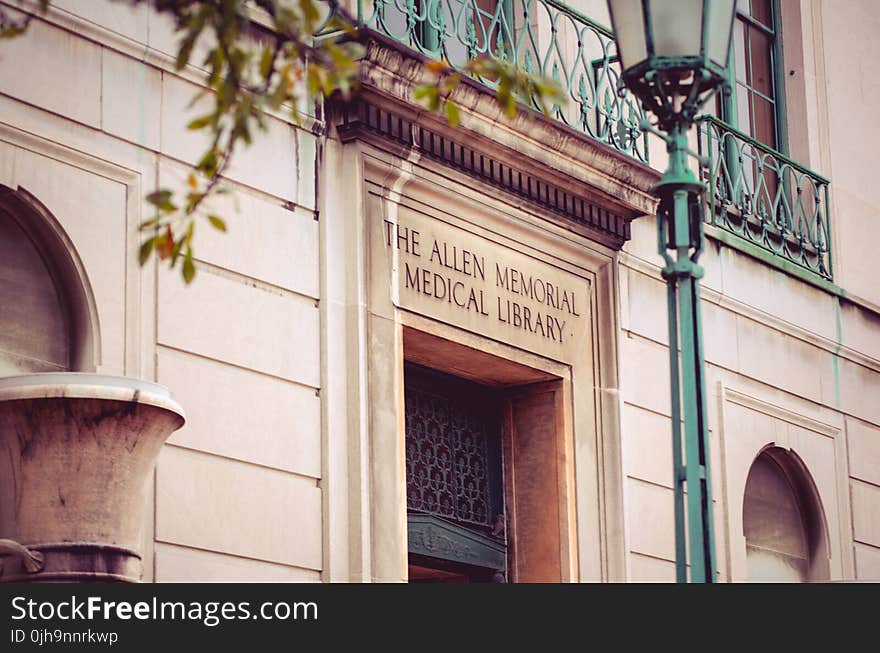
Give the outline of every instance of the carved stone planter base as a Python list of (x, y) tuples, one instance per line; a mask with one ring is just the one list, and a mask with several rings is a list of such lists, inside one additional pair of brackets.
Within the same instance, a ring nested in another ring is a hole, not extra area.
[(142, 571), (140, 548), (147, 484), (164, 440), (184, 423), (183, 411), (163, 386), (132, 379), (88, 374), (53, 373), (0, 378), (0, 537), (22, 544), (33, 554), (28, 563), (42, 556), (42, 568), (29, 574), (20, 550), (5, 556), (0, 581), (139, 581)]
[(63, 543), (29, 544), (26, 548), (43, 554), (43, 568), (38, 572), (33, 574), (27, 572), (20, 560), (8, 557), (2, 564), (2, 582), (136, 582), (143, 575), (142, 558), (138, 551), (108, 544), (62, 542)]

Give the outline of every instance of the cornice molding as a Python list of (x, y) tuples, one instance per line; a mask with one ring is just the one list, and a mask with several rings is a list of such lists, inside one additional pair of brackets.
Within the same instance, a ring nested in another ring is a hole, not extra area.
[(363, 139), (378, 147), (400, 154), (415, 150), (479, 180), (501, 188), (553, 212), (595, 233), (598, 239), (618, 249), (630, 236), (629, 224), (634, 218), (655, 212), (656, 200), (648, 190), (659, 178), (659, 172), (579, 132), (551, 120), (521, 111), (512, 119), (504, 115), (490, 89), (467, 78), (455, 90), (450, 98), (460, 106), (461, 124), (452, 129), (443, 118), (424, 109), (414, 98), (414, 89), (421, 85), (437, 83), (423, 64), (426, 58), (377, 33), (367, 32), (362, 36), (366, 52), (361, 62), (359, 91), (347, 102), (337, 98), (328, 103), (328, 123), (342, 142)]
[(594, 238), (618, 250), (630, 236), (630, 220), (592, 200), (546, 180), (538, 174), (514, 167), (493, 153), (485, 153), (479, 149), (440, 132), (430, 130), (409, 119), (362, 100), (348, 105), (342, 116), (342, 122), (336, 125), (337, 132), (343, 144), (359, 139), (385, 149), (389, 147), (417, 151), (481, 181), (497, 187), (549, 210), (588, 230)]

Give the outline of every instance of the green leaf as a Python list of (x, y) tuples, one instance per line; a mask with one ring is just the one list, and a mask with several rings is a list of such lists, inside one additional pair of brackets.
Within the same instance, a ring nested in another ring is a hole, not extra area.
[(426, 85), (422, 85), (415, 88), (413, 92), (414, 98), (417, 100), (421, 100), (437, 94), (438, 90), (435, 86)]
[(184, 260), (182, 271), (183, 278), (186, 284), (190, 284), (196, 276), (196, 270), (193, 259), (192, 250), (191, 248), (187, 248), (186, 254)]
[(513, 95), (509, 95), (506, 99), (505, 104), (505, 108), (507, 116), (512, 119), (516, 116), (516, 103), (515, 99)]
[(180, 238), (179, 240), (175, 241), (172, 247), (171, 254), (171, 267), (173, 268), (180, 256), (181, 250), (183, 246), (184, 242), (184, 238)]
[(195, 226), (195, 220), (190, 220), (188, 228), (184, 236), (181, 240), (182, 243), (186, 243), (186, 244), (189, 249)]
[(164, 189), (147, 194), (146, 201), (157, 207), (161, 212), (170, 213), (174, 211), (178, 208), (171, 200), (172, 194), (170, 190)]
[(142, 267), (146, 263), (152, 253), (155, 237), (150, 237), (141, 244), (139, 252), (139, 263)]
[(272, 70), (273, 58), (273, 50), (267, 47), (262, 50), (262, 52), (259, 69), (260, 75), (264, 78), (268, 78)]
[(193, 50), (198, 33), (196, 32), (191, 32), (182, 42), (175, 61), (176, 69), (179, 70), (183, 69), (188, 63)]
[[(208, 83), (212, 88), (216, 87), (221, 75), (225, 61), (225, 56), (219, 47), (212, 50), (208, 57), (210, 59), (211, 71), (209, 78)], [(208, 61), (206, 58), (206, 64)]]
[(184, 210), (187, 214), (191, 213), (198, 203), (202, 201), (205, 197), (205, 193), (196, 192), (192, 192), (187, 194), (187, 201)]
[(287, 98), (289, 94), (289, 84), (286, 78), (281, 77), (270, 95), (268, 99), (269, 106), (273, 109), (277, 109)]
[(299, 5), (300, 5), (300, 9), (305, 19), (305, 26), (306, 31), (310, 31), (314, 29), (314, 25), (318, 20), (320, 16), (316, 6), (311, 0), (300, 0)]
[(204, 155), (197, 165), (197, 168), (209, 177), (213, 177), (217, 171), (218, 161), (216, 151), (212, 149), (205, 153)]
[(176, 61), (176, 68), (179, 70), (185, 67), (189, 60), (197, 40), (204, 28), (209, 14), (213, 9), (211, 5), (204, 3), (197, 13), (189, 16), (187, 21), (184, 26), (187, 31), (186, 36), (180, 45)]
[(10, 25), (3, 27), (0, 31), (0, 38), (4, 39), (8, 38), (12, 38), (18, 36), (22, 34), (26, 31), (26, 25)]
[(169, 202), (172, 195), (171, 191), (162, 189), (162, 190), (154, 191), (146, 196), (146, 200), (147, 202), (156, 206)]
[(310, 95), (316, 95), (321, 88), (321, 76), (324, 71), (325, 70), (313, 64), (309, 64), (307, 70), (307, 88)]
[(226, 232), (227, 228), (226, 224), (224, 220), (218, 216), (211, 214), (210, 213), (207, 217), (211, 225), (218, 230), (222, 232)]
[(160, 221), (160, 217), (158, 215), (142, 222), (139, 226), (139, 230), (144, 230), (152, 228), (158, 226)]
[(232, 75), (223, 79), (219, 87), (215, 102), (216, 112), (220, 114), (228, 110), (232, 105), (236, 97), (238, 89)]
[(445, 103), (445, 111), (446, 117), (448, 122), (451, 127), (457, 127), (460, 122), (460, 117), (458, 108), (456, 104), (450, 100)]
[(342, 48), (336, 46), (328, 42), (324, 50), (328, 53), (336, 67), (340, 69), (344, 69), (352, 65), (352, 61), (349, 57), (347, 52)]
[(195, 119), (188, 123), (187, 128), (189, 130), (196, 130), (201, 129), (211, 124), (213, 118), (213, 114), (207, 114), (202, 116)]

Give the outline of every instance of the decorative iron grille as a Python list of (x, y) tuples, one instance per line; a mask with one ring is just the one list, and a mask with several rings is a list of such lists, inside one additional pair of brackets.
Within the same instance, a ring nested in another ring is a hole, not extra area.
[(491, 528), (498, 511), (500, 457), (497, 447), (497, 436), (490, 427), (490, 422), (477, 405), (453, 396), (421, 387), (414, 387), (408, 378), (405, 395), (407, 503), (409, 510), (422, 512), (462, 523)]

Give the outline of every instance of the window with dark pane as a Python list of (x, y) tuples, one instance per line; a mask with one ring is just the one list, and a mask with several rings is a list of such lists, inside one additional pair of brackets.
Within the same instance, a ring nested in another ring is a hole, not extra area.
[(728, 99), (717, 98), (712, 113), (765, 145), (778, 150), (784, 149), (781, 127), (780, 107), (781, 83), (777, 78), (780, 50), (778, 25), (779, 21), (777, 0), (738, 0), (731, 52), (730, 73), (731, 95)]
[[(729, 91), (718, 95), (710, 109), (711, 113), (758, 142), (771, 148), (786, 153), (784, 110), (781, 81), (779, 77), (781, 50), (778, 0), (738, 0), (737, 4), (728, 72)], [(751, 200), (750, 212), (758, 219), (764, 219), (774, 214), (773, 207), (779, 203), (780, 175), (778, 160), (757, 146), (745, 142), (736, 154), (728, 151), (728, 169), (741, 172), (743, 186), (740, 191)]]

